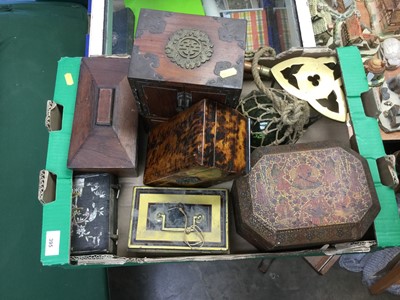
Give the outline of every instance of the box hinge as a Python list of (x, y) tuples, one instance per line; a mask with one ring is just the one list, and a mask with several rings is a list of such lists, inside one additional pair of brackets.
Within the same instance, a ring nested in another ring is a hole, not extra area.
[(178, 92), (177, 95), (177, 104), (176, 111), (179, 112), (184, 110), (189, 107), (192, 103), (192, 97), (191, 93), (186, 92), (182, 91), (184, 92)]

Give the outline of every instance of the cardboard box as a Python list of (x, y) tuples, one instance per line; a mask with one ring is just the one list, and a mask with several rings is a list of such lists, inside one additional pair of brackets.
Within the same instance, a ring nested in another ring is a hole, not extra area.
[(341, 63), (342, 75), (346, 92), (348, 106), (358, 150), (361, 155), (367, 159), (374, 181), (375, 186), (381, 206), (381, 210), (374, 223), (376, 233), (377, 245), (381, 247), (400, 246), (400, 220), (395, 196), (392, 188), (382, 184), (378, 168), (378, 160), (386, 155), (377, 119), (366, 115), (361, 97), (369, 88), (360, 53), (356, 47), (345, 47), (336, 49)]
[[(72, 171), (66, 167), (79, 74), (80, 58), (62, 58), (58, 65), (54, 102), (61, 108), (61, 121), (60, 126), (49, 126), (49, 128), (61, 128), (55, 132), (51, 129), (45, 171), (41, 172), (40, 198), (43, 204), (43, 216), (41, 254), (41, 263), (46, 266), (95, 265), (122, 265), (126, 266), (147, 263), (230, 260), (264, 258), (273, 258), (291, 256), (335, 255), (344, 253), (365, 252), (391, 246), (400, 246), (400, 221), (393, 189), (381, 183), (377, 160), (385, 155), (377, 120), (365, 115), (360, 95), (369, 90), (359, 52), (355, 47), (337, 49), (341, 65), (353, 130), (360, 154), (367, 159), (374, 179), (374, 183), (382, 209), (373, 226), (361, 241), (299, 250), (262, 253), (238, 235), (233, 221), (229, 229), (230, 254), (220, 255), (173, 256), (152, 258), (132, 256), (127, 250), (131, 207), (134, 187), (143, 185), (143, 174), (146, 137), (143, 133), (139, 136), (139, 177), (122, 177), (118, 180), (121, 185), (121, 191), (118, 203), (119, 212), (118, 227), (118, 245), (117, 255), (93, 255), (74, 257), (70, 256), (71, 197), (72, 181)], [(348, 139), (348, 124), (323, 118), (307, 129), (301, 141), (324, 140), (334, 137)], [(254, 86), (246, 84), (242, 94), (246, 95)], [(231, 182), (215, 186), (230, 189)], [(47, 120), (60, 120), (49, 112)], [(233, 220), (232, 210), (229, 219)], [(48, 111), (58, 111), (54, 108)]]
[(69, 264), (70, 246), (71, 206), (72, 180), (72, 171), (67, 168), (67, 161), (75, 104), (75, 98), (77, 90), (81, 58), (64, 58), (59, 61), (54, 98), (54, 103), (48, 105), (48, 109), (46, 115), (46, 127), (50, 130), (46, 163), (46, 169), (40, 173), (39, 185), (39, 199), (43, 204), (43, 210), (41, 252), (41, 260), (44, 265), (58, 265)]

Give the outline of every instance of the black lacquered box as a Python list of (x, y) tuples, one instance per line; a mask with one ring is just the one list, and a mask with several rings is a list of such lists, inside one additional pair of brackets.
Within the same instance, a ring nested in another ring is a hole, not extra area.
[(87, 174), (74, 176), (73, 181), (71, 232), (71, 255), (107, 254), (116, 253), (117, 227), (117, 199), (119, 190), (116, 177), (107, 173), (99, 174)]

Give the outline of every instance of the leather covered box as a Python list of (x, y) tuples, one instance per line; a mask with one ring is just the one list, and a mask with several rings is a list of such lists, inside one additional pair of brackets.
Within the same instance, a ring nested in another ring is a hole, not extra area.
[(246, 21), (225, 18), (202, 16), (161, 11), (142, 9), (140, 13), (138, 22), (129, 71), (129, 81), (139, 104), (140, 113), (153, 124), (167, 120), (192, 104), (206, 98), (223, 103), (231, 107), (236, 108), (241, 93), (243, 81), (244, 56), (246, 41)]
[(72, 209), (71, 226), (71, 255), (80, 255), (99, 254), (116, 253), (117, 227), (117, 205), (116, 201), (118, 196), (119, 188), (116, 177), (110, 174), (104, 173), (99, 174), (84, 174), (74, 176), (73, 181)]
[(237, 230), (239, 234), (260, 249), (267, 250), (308, 247), (327, 244), (360, 240), (371, 225), (380, 210), (380, 206), (369, 169), (366, 160), (353, 150), (345, 148), (334, 142), (315, 142), (313, 143), (266, 147), (258, 148), (252, 152), (251, 159), (252, 168), (249, 174), (234, 181), (232, 191)]
[(228, 191), (224, 189), (165, 188), (135, 187), (133, 193), (133, 199), (128, 247), (132, 252), (143, 252), (163, 254), (170, 253), (227, 253), (229, 249), (228, 236)]
[(143, 182), (147, 185), (156, 186), (178, 186), (207, 187), (220, 182), (227, 181), (247, 173), (249, 168), (249, 152), (248, 120), (237, 111), (219, 103), (204, 99), (167, 121), (161, 124), (151, 130), (148, 137), (146, 158)]
[(137, 148), (138, 114), (135, 101), (127, 78), (129, 63), (129, 58), (101, 57), (91, 57), (89, 58), (82, 58), (81, 63), (78, 87), (67, 166), (75, 171), (84, 172), (107, 172), (122, 176), (137, 176)]

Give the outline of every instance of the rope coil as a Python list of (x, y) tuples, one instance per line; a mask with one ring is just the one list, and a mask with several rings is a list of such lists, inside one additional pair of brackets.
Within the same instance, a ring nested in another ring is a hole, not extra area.
[(252, 126), (252, 149), (261, 146), (276, 145), (284, 143), (295, 143), (304, 132), (304, 129), (309, 120), (310, 110), (308, 103), (295, 97), (284, 90), (272, 88), (267, 88), (262, 81), (259, 73), (258, 66), (259, 59), (263, 56), (274, 57), (276, 54), (274, 49), (270, 47), (262, 47), (254, 55), (251, 68), (254, 81), (259, 91), (254, 91), (239, 101), (238, 110), (251, 119), (257, 126)]

